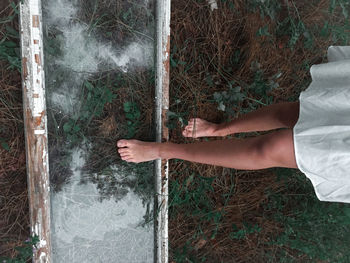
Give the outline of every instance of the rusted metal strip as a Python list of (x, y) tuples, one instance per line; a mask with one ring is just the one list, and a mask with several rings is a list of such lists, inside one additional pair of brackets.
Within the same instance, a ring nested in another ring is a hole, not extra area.
[[(169, 108), (169, 88), (170, 66), (170, 0), (157, 0), (157, 6), (156, 13), (157, 23), (156, 30), (157, 34), (156, 57), (156, 142), (164, 142), (169, 140), (169, 134), (168, 129), (166, 126), (167, 116), (167, 112)], [(162, 160), (158, 159), (156, 162), (156, 167), (155, 171), (156, 177), (157, 209), (158, 208), (155, 227), (156, 251), (156, 262), (167, 263), (168, 261), (168, 164), (167, 160)]]
[(31, 235), (35, 234), (39, 236), (40, 242), (37, 249), (33, 254), (33, 262), (51, 262), (50, 220), (50, 201), (49, 172), (47, 130), (46, 101), (45, 96), (45, 85), (43, 55), (41, 0), (24, 0), (20, 2), (20, 25), (21, 45), (22, 67), (22, 82), (23, 98), (24, 120), (26, 151), (28, 189), (31, 229)]

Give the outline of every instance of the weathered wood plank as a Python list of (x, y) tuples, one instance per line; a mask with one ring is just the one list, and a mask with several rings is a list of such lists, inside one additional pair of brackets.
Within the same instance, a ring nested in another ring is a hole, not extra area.
[[(156, 12), (157, 24), (156, 29), (157, 35), (156, 37), (157, 41), (156, 48), (157, 52), (156, 63), (156, 142), (164, 142), (169, 140), (169, 132), (166, 126), (167, 116), (167, 112), (169, 108), (169, 88), (170, 66), (170, 0), (157, 0), (157, 8)], [(158, 208), (156, 218), (155, 231), (156, 256), (157, 262), (166, 263), (168, 262), (168, 161), (158, 159), (155, 164), (156, 184), (156, 192), (157, 196), (156, 201), (156, 208)]]
[(43, 58), (42, 24), (41, 5), (41, 0), (25, 0), (20, 3), (20, 25), (22, 68), (22, 79), (23, 101), (26, 150), (28, 188), (31, 230), (31, 235), (35, 234), (39, 236), (40, 242), (37, 249), (33, 255), (33, 262), (51, 262), (50, 221), (50, 199), (49, 176), (47, 129), (46, 103), (45, 96), (45, 84)]

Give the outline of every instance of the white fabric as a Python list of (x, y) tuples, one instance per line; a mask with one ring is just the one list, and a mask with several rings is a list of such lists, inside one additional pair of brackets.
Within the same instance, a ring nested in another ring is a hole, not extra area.
[(298, 168), (311, 180), (317, 196), (319, 200), (326, 201), (350, 203), (350, 46), (330, 46), (327, 53), (328, 63), (313, 65), (310, 69), (312, 82), (306, 90), (300, 93), (299, 99), (300, 103), (299, 119), (293, 129), (295, 155)]

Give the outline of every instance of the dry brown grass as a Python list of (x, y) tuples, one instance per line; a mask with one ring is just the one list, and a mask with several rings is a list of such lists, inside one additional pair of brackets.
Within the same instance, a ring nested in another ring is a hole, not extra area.
[[(192, 1), (172, 1), (171, 46), (177, 48), (177, 52), (172, 54), (175, 59), (187, 62), (171, 69), (170, 93), (171, 103), (170, 110), (176, 112), (188, 112), (189, 118), (198, 117), (217, 122), (223, 121), (223, 114), (216, 109), (216, 105), (207, 101), (214, 92), (227, 90), (226, 80), (241, 80), (251, 84), (253, 75), (250, 69), (252, 61), (258, 61), (266, 76), (272, 76), (280, 70), (283, 74), (278, 80), (279, 87), (271, 92), (274, 102), (286, 101), (291, 97), (297, 97), (311, 80), (309, 72), (301, 67), (302, 63), (307, 60), (312, 64), (323, 63), (330, 40), (316, 39), (314, 48), (312, 52), (305, 49), (300, 39), (293, 50), (285, 47), (290, 39), (285, 37), (277, 39), (274, 35), (271, 42), (265, 37), (256, 37), (257, 30), (267, 24), (271, 33), (277, 24), (268, 17), (261, 19), (259, 13), (250, 13), (245, 8), (247, 1), (237, 0), (233, 1), (239, 14), (228, 8), (228, 2), (217, 1), (220, 8), (212, 12), (205, 1)], [(267, 247), (264, 243), (283, 230), (283, 226), (266, 218), (262, 206), (267, 200), (265, 192), (268, 188), (277, 193), (283, 193), (285, 186), (276, 180), (276, 176), (271, 169), (255, 171), (235, 171), (235, 190), (227, 205), (223, 207), (222, 193), (228, 193), (231, 185), (230, 178), (223, 168), (199, 164), (190, 164), (180, 165), (176, 162), (170, 161), (170, 179), (184, 182), (187, 177), (194, 172), (207, 177), (218, 176), (213, 185), (215, 192), (210, 196), (216, 205), (215, 211), (225, 208), (226, 213), (220, 225), (217, 236), (212, 240), (205, 240), (200, 236), (190, 244), (195, 248), (193, 254), (199, 257), (206, 256), (206, 262), (266, 262), (265, 254), (269, 251), (273, 253), (277, 247)], [(299, 15), (307, 27), (317, 24), (322, 27), (325, 20), (335, 20), (327, 12), (330, 1), (294, 1), (298, 11), (298, 15), (291, 1), (280, 1), (283, 7), (278, 17), (282, 19), (289, 15), (294, 16)], [(170, 218), (169, 226), (171, 254), (194, 236), (198, 223), (198, 219), (185, 214), (179, 214), (174, 218)], [(227, 236), (232, 230), (232, 223), (241, 228), (243, 221), (257, 224), (263, 228), (259, 236), (252, 234), (241, 240), (232, 240)], [(231, 75), (220, 69), (229, 67), (231, 57), (238, 48), (246, 54), (239, 66), (234, 68)], [(192, 142), (192, 139), (182, 137), (180, 125), (171, 132), (171, 141), (180, 143)], [(204, 228), (204, 235), (209, 235), (215, 226), (210, 224)], [(213, 79), (214, 87), (209, 87), (205, 79), (208, 73)], [(245, 102), (232, 106), (237, 110), (246, 107)], [(188, 64), (193, 65), (186, 73), (185, 69)], [(175, 99), (180, 99), (182, 103), (175, 103)], [(286, 2), (290, 5), (289, 14)], [(302, 261), (306, 258), (295, 258)]]
[(2, 62), (0, 73), (0, 126), (1, 128), (0, 137), (5, 139), (10, 148), (10, 152), (0, 147), (0, 242), (0, 255), (15, 255), (14, 247), (18, 245), (29, 236), (29, 214), (26, 174), (26, 169), (24, 137), (23, 127), (22, 98), (20, 76), (19, 72), (5, 70), (5, 66)]

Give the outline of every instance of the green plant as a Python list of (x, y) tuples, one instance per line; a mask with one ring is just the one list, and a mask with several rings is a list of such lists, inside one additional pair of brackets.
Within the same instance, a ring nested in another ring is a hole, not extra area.
[(257, 36), (271, 36), (271, 35), (268, 30), (268, 25), (263, 26), (265, 27), (260, 27), (257, 32), (256, 35)]
[(349, 18), (349, 14), (350, 2), (347, 0), (331, 0), (330, 2), (329, 9), (329, 13), (332, 14), (333, 14), (336, 7), (340, 6), (342, 10), (342, 13), (345, 19), (347, 19)]
[(79, 141), (80, 135), (79, 133), (81, 129), (79, 125), (77, 124), (75, 120), (71, 119), (69, 119), (63, 126), (63, 130), (66, 135), (68, 140), (73, 144)]
[(170, 63), (171, 67), (175, 68), (176, 67), (179, 65), (186, 65), (186, 62), (174, 58), (174, 54), (178, 53), (177, 52), (177, 48), (178, 49), (176, 45), (175, 44), (172, 48), (170, 56)]
[[(265, 79), (263, 70), (260, 68), (260, 64), (256, 61), (253, 61), (250, 69), (254, 72), (254, 76), (252, 84), (244, 84), (244, 89), (242, 89), (242, 85), (233, 87), (236, 82), (235, 80), (229, 81), (227, 85), (229, 89), (225, 91), (220, 92), (216, 92), (213, 94), (214, 100), (218, 105), (218, 110), (225, 112), (229, 116), (234, 116), (238, 113), (232, 107), (231, 105), (237, 105), (237, 103), (242, 102), (246, 99), (254, 102), (250, 104), (250, 109), (246, 110), (240, 109), (244, 112), (248, 112), (256, 109), (256, 105), (257, 103), (265, 105), (272, 103), (272, 96), (268, 96), (268, 92), (279, 87), (279, 85), (276, 81), (283, 73), (279, 72), (267, 79)], [(248, 92), (254, 93), (255, 97), (261, 97), (260, 101), (255, 99), (253, 99), (248, 96)], [(267, 102), (262, 103), (263, 99)]]
[[(189, 238), (183, 247), (174, 251), (174, 257), (180, 262), (204, 262), (205, 257), (199, 259), (191, 254), (194, 249), (191, 245), (191, 242), (200, 238), (203, 239), (214, 239), (216, 236), (225, 212), (223, 209), (219, 211), (215, 209), (215, 205), (210, 195), (215, 191), (212, 185), (216, 177), (204, 177), (197, 174), (193, 173), (181, 184), (178, 179), (170, 181), (169, 205), (169, 216), (174, 217), (179, 213), (184, 214), (189, 217), (196, 218), (197, 226), (195, 233)], [(212, 226), (210, 230), (203, 231), (208, 224)]]
[(137, 127), (139, 126), (141, 113), (139, 108), (137, 104), (134, 102), (125, 102), (123, 105), (126, 119), (127, 121), (127, 138), (131, 138), (135, 135)]
[(113, 94), (111, 90), (106, 85), (102, 85), (101, 80), (98, 80), (94, 86), (91, 82), (87, 81), (84, 82), (84, 88), (85, 99), (81, 108), (77, 116), (70, 118), (64, 123), (63, 127), (63, 131), (69, 141), (73, 144), (80, 142), (83, 138), (83, 132), (90, 123), (93, 118), (101, 116), (106, 103), (110, 103), (116, 98), (116, 94)]
[(179, 121), (181, 123), (181, 127), (188, 124), (188, 122), (186, 118), (188, 115), (188, 113), (178, 113), (168, 110), (166, 114), (167, 114), (167, 120), (168, 120), (166, 124), (167, 128), (172, 129), (176, 128), (177, 121)]
[(268, 16), (273, 20), (275, 20), (277, 15), (280, 11), (281, 10), (281, 6), (280, 1), (276, 0), (267, 0), (263, 1), (259, 0), (249, 0), (251, 1), (247, 1), (247, 7), (249, 11), (256, 12), (258, 8), (262, 19), (266, 16)]
[(2, 33), (3, 37), (0, 41), (0, 59), (6, 60), (9, 64), (8, 69), (17, 69), (20, 73), (21, 69), (20, 49), (19, 44), (19, 35), (18, 31), (8, 24), (13, 22), (16, 17), (17, 19), (19, 12), (17, 6), (13, 1), (10, 4), (14, 12), (14, 14), (0, 20), (0, 24), (5, 24), (4, 29), (1, 33)]
[(251, 65), (251, 69), (254, 73), (253, 82), (249, 85), (248, 89), (257, 96), (253, 96), (261, 99), (262, 100), (266, 99), (264, 103), (268, 105), (272, 103), (272, 96), (268, 96), (268, 93), (274, 89), (278, 88), (279, 84), (276, 82), (278, 78), (282, 75), (282, 72), (278, 71), (277, 73), (270, 77), (266, 79), (264, 76), (264, 72), (261, 68), (259, 63), (257, 61), (253, 61)]
[(236, 105), (237, 102), (239, 102), (243, 101), (246, 96), (245, 94), (241, 92), (241, 87), (237, 86), (233, 88), (232, 85), (235, 82), (231, 82), (230, 84), (229, 82), (229, 90), (220, 92), (215, 92), (213, 95), (215, 101), (218, 105), (218, 110), (223, 111), (230, 115), (230, 116), (234, 116), (237, 112), (229, 106), (232, 105)]
[(104, 107), (106, 103), (111, 103), (113, 99), (115, 99), (117, 94), (113, 94), (110, 88), (109, 89), (107, 85), (102, 84), (102, 80), (100, 80), (94, 85), (88, 81), (84, 81), (84, 86), (86, 89), (86, 99), (81, 111), (81, 117), (79, 117), (83, 120), (88, 120), (89, 118), (89, 123), (93, 116), (100, 117), (103, 111)]
[(0, 261), (3, 263), (25, 263), (31, 261), (33, 253), (33, 250), (37, 249), (37, 244), (39, 241), (39, 237), (36, 235), (33, 236), (24, 241), (22, 245), (18, 247), (15, 247), (15, 250), (18, 251), (18, 255), (14, 258), (2, 257), (0, 257)]
[(268, 191), (269, 201), (264, 207), (265, 213), (273, 212), (272, 216), (274, 220), (281, 223), (284, 229), (282, 233), (273, 238), (268, 244), (279, 247), (278, 256), (286, 259), (292, 256), (288, 253), (283, 253), (284, 249), (292, 249), (300, 255), (306, 255), (309, 260), (329, 260), (332, 262), (345, 262), (350, 256), (347, 245), (350, 241), (350, 204), (322, 202), (317, 199), (310, 181), (304, 176), (300, 174), (295, 174), (290, 170), (280, 168), (276, 170), (279, 176), (278, 180), (283, 182), (286, 190), (285, 193), (275, 193)]
[(234, 224), (232, 224), (232, 227), (233, 231), (229, 233), (229, 237), (232, 239), (242, 239), (246, 237), (246, 235), (254, 233), (259, 233), (261, 230), (261, 226), (260, 228), (257, 224), (253, 225), (248, 224), (250, 223), (244, 222), (243, 223), (243, 227), (244, 228), (240, 229)]
[(8, 144), (5, 140), (5, 139), (0, 137), (0, 143), (2, 147), (3, 148), (8, 151), (10, 151), (10, 148)]

